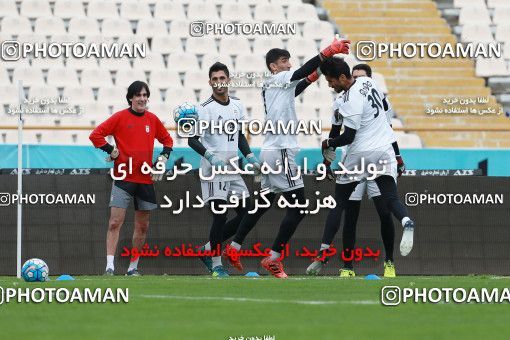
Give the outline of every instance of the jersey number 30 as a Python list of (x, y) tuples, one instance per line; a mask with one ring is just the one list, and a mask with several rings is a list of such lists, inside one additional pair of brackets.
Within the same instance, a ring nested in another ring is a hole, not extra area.
[(383, 106), (379, 95), (375, 88), (372, 88), (371, 95), (368, 96), (368, 100), (370, 101), (371, 105), (371, 107), (376, 109), (377, 112), (376, 113), (373, 118), (377, 118), (380, 109), (383, 109)]

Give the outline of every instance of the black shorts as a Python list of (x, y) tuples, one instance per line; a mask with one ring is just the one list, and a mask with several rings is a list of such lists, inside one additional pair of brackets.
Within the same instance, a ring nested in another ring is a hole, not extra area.
[(134, 198), (134, 204), (135, 210), (153, 210), (157, 208), (156, 196), (153, 184), (145, 184), (122, 181), (116, 181), (113, 182), (109, 207), (115, 207), (127, 209), (132, 198)]

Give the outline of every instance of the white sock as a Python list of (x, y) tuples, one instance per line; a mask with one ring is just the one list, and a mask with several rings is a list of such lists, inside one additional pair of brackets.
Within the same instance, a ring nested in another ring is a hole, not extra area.
[(408, 217), (404, 217), (401, 222), (402, 226), (404, 227), (408, 220), (409, 222), (410, 218)]
[(281, 255), (279, 252), (276, 252), (272, 250), (270, 252), (270, 259), (273, 260), (279, 259)]
[(320, 251), (322, 251), (330, 248), (330, 245), (322, 243), (320, 247)]
[(230, 245), (232, 247), (238, 251), (241, 249), (241, 245), (233, 241), (232, 241)]
[(211, 251), (211, 244), (209, 241), (206, 245), (205, 243), (205, 247), (204, 245), (206, 251)]
[(218, 266), (222, 265), (221, 258), (221, 256), (214, 256), (216, 257), (212, 257), (212, 267), (214, 268)]
[(110, 269), (114, 270), (114, 255), (107, 255), (107, 263), (106, 268), (107, 270)]
[(140, 257), (135, 260), (130, 262), (130, 264), (128, 268), (128, 271), (130, 271), (138, 268), (137, 267)]

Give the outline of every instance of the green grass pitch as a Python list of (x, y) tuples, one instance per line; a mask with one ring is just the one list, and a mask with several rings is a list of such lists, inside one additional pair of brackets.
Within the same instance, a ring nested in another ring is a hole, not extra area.
[(56, 281), (28, 284), (11, 277), (0, 277), (0, 287), (129, 288), (129, 304), (61, 304), (55, 303), (27, 304), (9, 303), (0, 305), (0, 339), (9, 339), (220, 339), (273, 336), (275, 340), (292, 339), (463, 339), (500, 339), (509, 337), (510, 327), (508, 323), (510, 312), (510, 304), (458, 304), (452, 303), (430, 304), (406, 304), (394, 307), (383, 306), (380, 302), (381, 286), (390, 285), (404, 287), (501, 288), (510, 287), (510, 277), (475, 276), (453, 277), (424, 277), (408, 276), (369, 282), (363, 278), (313, 277), (293, 277), (283, 280), (266, 277), (256, 278), (235, 277), (216, 279), (206, 276), (144, 276), (139, 278), (86, 276), (73, 281)]

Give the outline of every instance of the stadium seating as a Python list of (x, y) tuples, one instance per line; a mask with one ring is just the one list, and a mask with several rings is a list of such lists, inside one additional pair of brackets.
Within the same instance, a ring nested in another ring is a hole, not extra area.
[(154, 18), (159, 18), (168, 21), (172, 21), (176, 19), (184, 19), (185, 17), (183, 5), (178, 2), (170, 1), (158, 1), (155, 5), (154, 14)]
[(289, 4), (286, 17), (293, 21), (304, 24), (304, 23), (318, 21), (319, 19), (317, 15), (317, 11), (314, 5), (306, 3), (295, 3), (293, 2)]
[(125, 19), (130, 20), (136, 20), (134, 21), (150, 18), (151, 16), (149, 8), (145, 3), (137, 1), (127, 1), (121, 2), (120, 11), (120, 16)]
[(8, 35), (16, 34), (14, 35), (23, 34), (29, 34), (33, 33), (31, 27), (30, 21), (27, 17), (11, 16), (5, 16), (2, 20), (0, 27), (0, 31), (4, 34), (10, 34)]
[(187, 16), (189, 21), (218, 21), (219, 19), (217, 12), (217, 8), (216, 8), (215, 4), (207, 2), (192, 2), (189, 4)]
[(170, 69), (161, 70), (156, 72), (151, 72), (150, 82), (150, 86), (154, 88), (155, 87), (161, 89), (165, 89), (174, 87), (181, 87), (181, 83), (179, 74), (176, 70)]
[(63, 19), (57, 17), (49, 16), (47, 17), (38, 17), (35, 22), (35, 27), (34, 31), (37, 33), (48, 35), (58, 34), (62, 34), (66, 33)]
[(269, 3), (261, 3), (256, 6), (254, 14), (254, 21), (271, 22), (285, 22), (286, 20), (282, 6), (277, 4)]
[(68, 31), (69, 34), (81, 35), (82, 36), (94, 34), (100, 34), (98, 23), (95, 18), (89, 17), (74, 17), (70, 19)]
[(494, 42), (494, 38), (491, 31), (489, 25), (467, 24), (463, 26), (461, 40), (465, 42), (484, 43), (489, 43)]
[(252, 18), (248, 4), (243, 2), (233, 2), (229, 3), (225, 3), (222, 7), (221, 15), (221, 19), (225, 21), (240, 21), (244, 22), (252, 20)]
[(18, 16), (18, 12), (16, 7), (16, 3), (13, 1), (1, 1), (0, 4), (0, 17), (13, 16)]
[(119, 15), (115, 1), (111, 0), (99, 1), (93, 0), (95, 1), (89, 1), (88, 8), (87, 16), (90, 18), (97, 19), (118, 18)]
[[(390, 100), (397, 115), (406, 128), (414, 127), (418, 129), (429, 128), (432, 132), (417, 131), (417, 135), (399, 132), (398, 139), (403, 145), (411, 147), (495, 147), (503, 144), (494, 142), (501, 140), (497, 132), (486, 131), (483, 139), (477, 139), (476, 132), (463, 132), (457, 131), (433, 132), (434, 128), (456, 128), (468, 126), (483, 129), (493, 126), (510, 127), (510, 121), (501, 115), (478, 117), (440, 116), (430, 116), (425, 113), (427, 107), (441, 106), (442, 100), (446, 97), (468, 97), (485, 96), (490, 101), (485, 105), (479, 105), (474, 108), (492, 106), (499, 112), (500, 106), (483, 80), (475, 77), (475, 71), (477, 76), (508, 75), (508, 68), (505, 60), (477, 60), (475, 65), (471, 60), (453, 59), (393, 59), (383, 58), (369, 62), (373, 69), (384, 76)], [(415, 0), (403, 2), (388, 0), (364, 2), (347, 0), (342, 2), (326, 1), (322, 4), (328, 9), (333, 20), (337, 21), (343, 33), (354, 42), (361, 40), (369, 40), (398, 42), (417, 41), (427, 41), (423, 36), (432, 37), (431, 41), (457, 42), (433, 1), (419, 1)], [(485, 1), (455, 1), (453, 5), (460, 8), (459, 22), (462, 26), (461, 41), (490, 42), (495, 40), (490, 27), (492, 23)], [(419, 135), (421, 142), (415, 138)]]
[(85, 16), (84, 8), (81, 2), (70, 0), (56, 0), (54, 10), (54, 16), (60, 18), (69, 19), (73, 17), (78, 17)]
[(51, 16), (52, 14), (50, 8), (49, 1), (29, 0), (25, 0), (21, 2), (20, 13), (21, 16), (29, 18), (35, 18), (45, 16)]
[(148, 37), (152, 38), (157, 37), (166, 37), (168, 33), (167, 26), (163, 19), (145, 18), (138, 21), (137, 31), (137, 35), (141, 37), (147, 38)]

